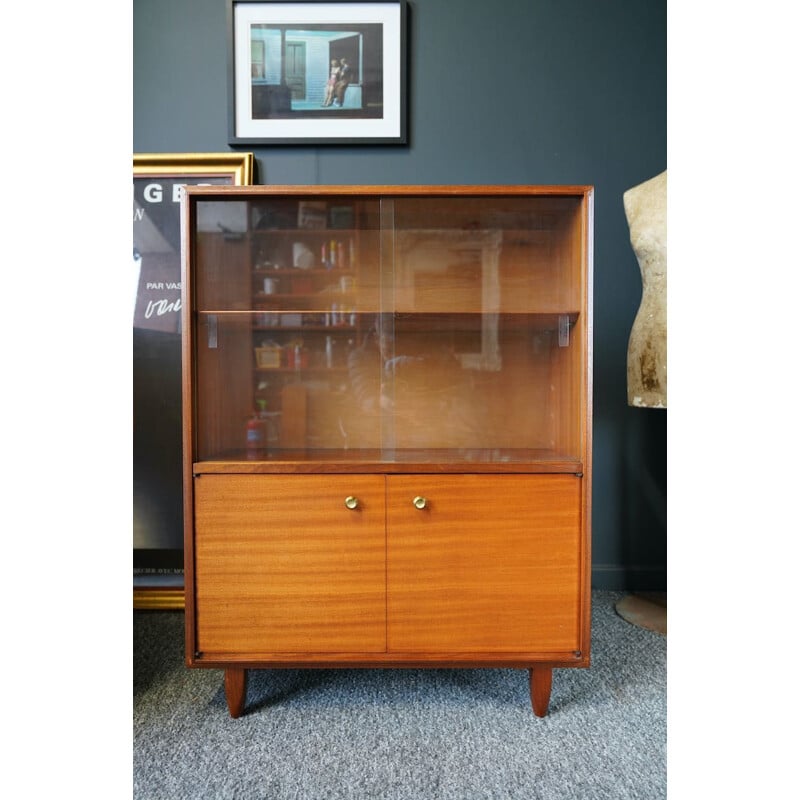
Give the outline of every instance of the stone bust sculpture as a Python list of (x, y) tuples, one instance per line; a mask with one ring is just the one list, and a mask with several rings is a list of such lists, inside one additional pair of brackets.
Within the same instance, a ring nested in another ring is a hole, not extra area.
[(634, 321), (629, 339), (627, 361), (627, 380), (628, 404), (636, 407), (666, 408), (667, 403), (667, 171), (626, 191), (622, 197), (630, 232), (630, 240), (640, 267), (643, 289), (641, 303)]

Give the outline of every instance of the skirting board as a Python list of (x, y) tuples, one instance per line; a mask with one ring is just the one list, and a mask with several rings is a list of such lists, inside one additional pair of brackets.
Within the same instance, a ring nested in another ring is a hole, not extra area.
[(592, 589), (611, 591), (667, 591), (667, 565), (633, 565), (627, 566), (616, 564), (595, 564), (592, 568)]
[(183, 587), (138, 587), (133, 589), (133, 610), (183, 610), (185, 606)]

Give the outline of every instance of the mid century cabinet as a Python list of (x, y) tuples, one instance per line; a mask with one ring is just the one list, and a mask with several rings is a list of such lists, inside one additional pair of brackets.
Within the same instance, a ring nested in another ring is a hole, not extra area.
[(529, 669), (532, 708), (539, 717), (547, 714), (554, 668), (590, 665), (591, 354), (592, 187), (583, 186), (307, 186), (191, 187), (183, 196), (183, 390), (185, 481), (186, 658), (188, 666), (223, 669), (228, 708), (234, 718), (244, 712), (247, 669), (286, 667), (507, 667)]

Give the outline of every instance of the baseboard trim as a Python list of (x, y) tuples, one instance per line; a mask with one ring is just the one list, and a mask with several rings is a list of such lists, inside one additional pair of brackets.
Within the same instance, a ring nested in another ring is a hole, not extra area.
[(140, 587), (133, 589), (133, 610), (184, 610), (185, 606), (184, 587)]
[(667, 591), (667, 565), (630, 565), (626, 566), (615, 564), (595, 564), (592, 568), (592, 589), (603, 590), (630, 591)]

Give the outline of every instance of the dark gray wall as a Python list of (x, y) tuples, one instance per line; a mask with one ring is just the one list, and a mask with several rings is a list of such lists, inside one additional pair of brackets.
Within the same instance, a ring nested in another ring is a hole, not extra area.
[[(666, 1), (658, 0), (414, 0), (410, 4), (409, 144), (405, 146), (240, 148), (256, 154), (258, 183), (367, 184), (440, 183), (593, 184), (595, 188), (595, 379), (593, 538), (594, 585), (598, 588), (666, 589), (666, 412), (628, 408), (626, 400), (626, 356), (628, 336), (641, 296), (640, 272), (631, 247), (622, 201), (624, 191), (666, 169)], [(224, 152), (232, 149), (227, 142), (226, 0), (133, 0), (133, 146), (135, 152)]]

